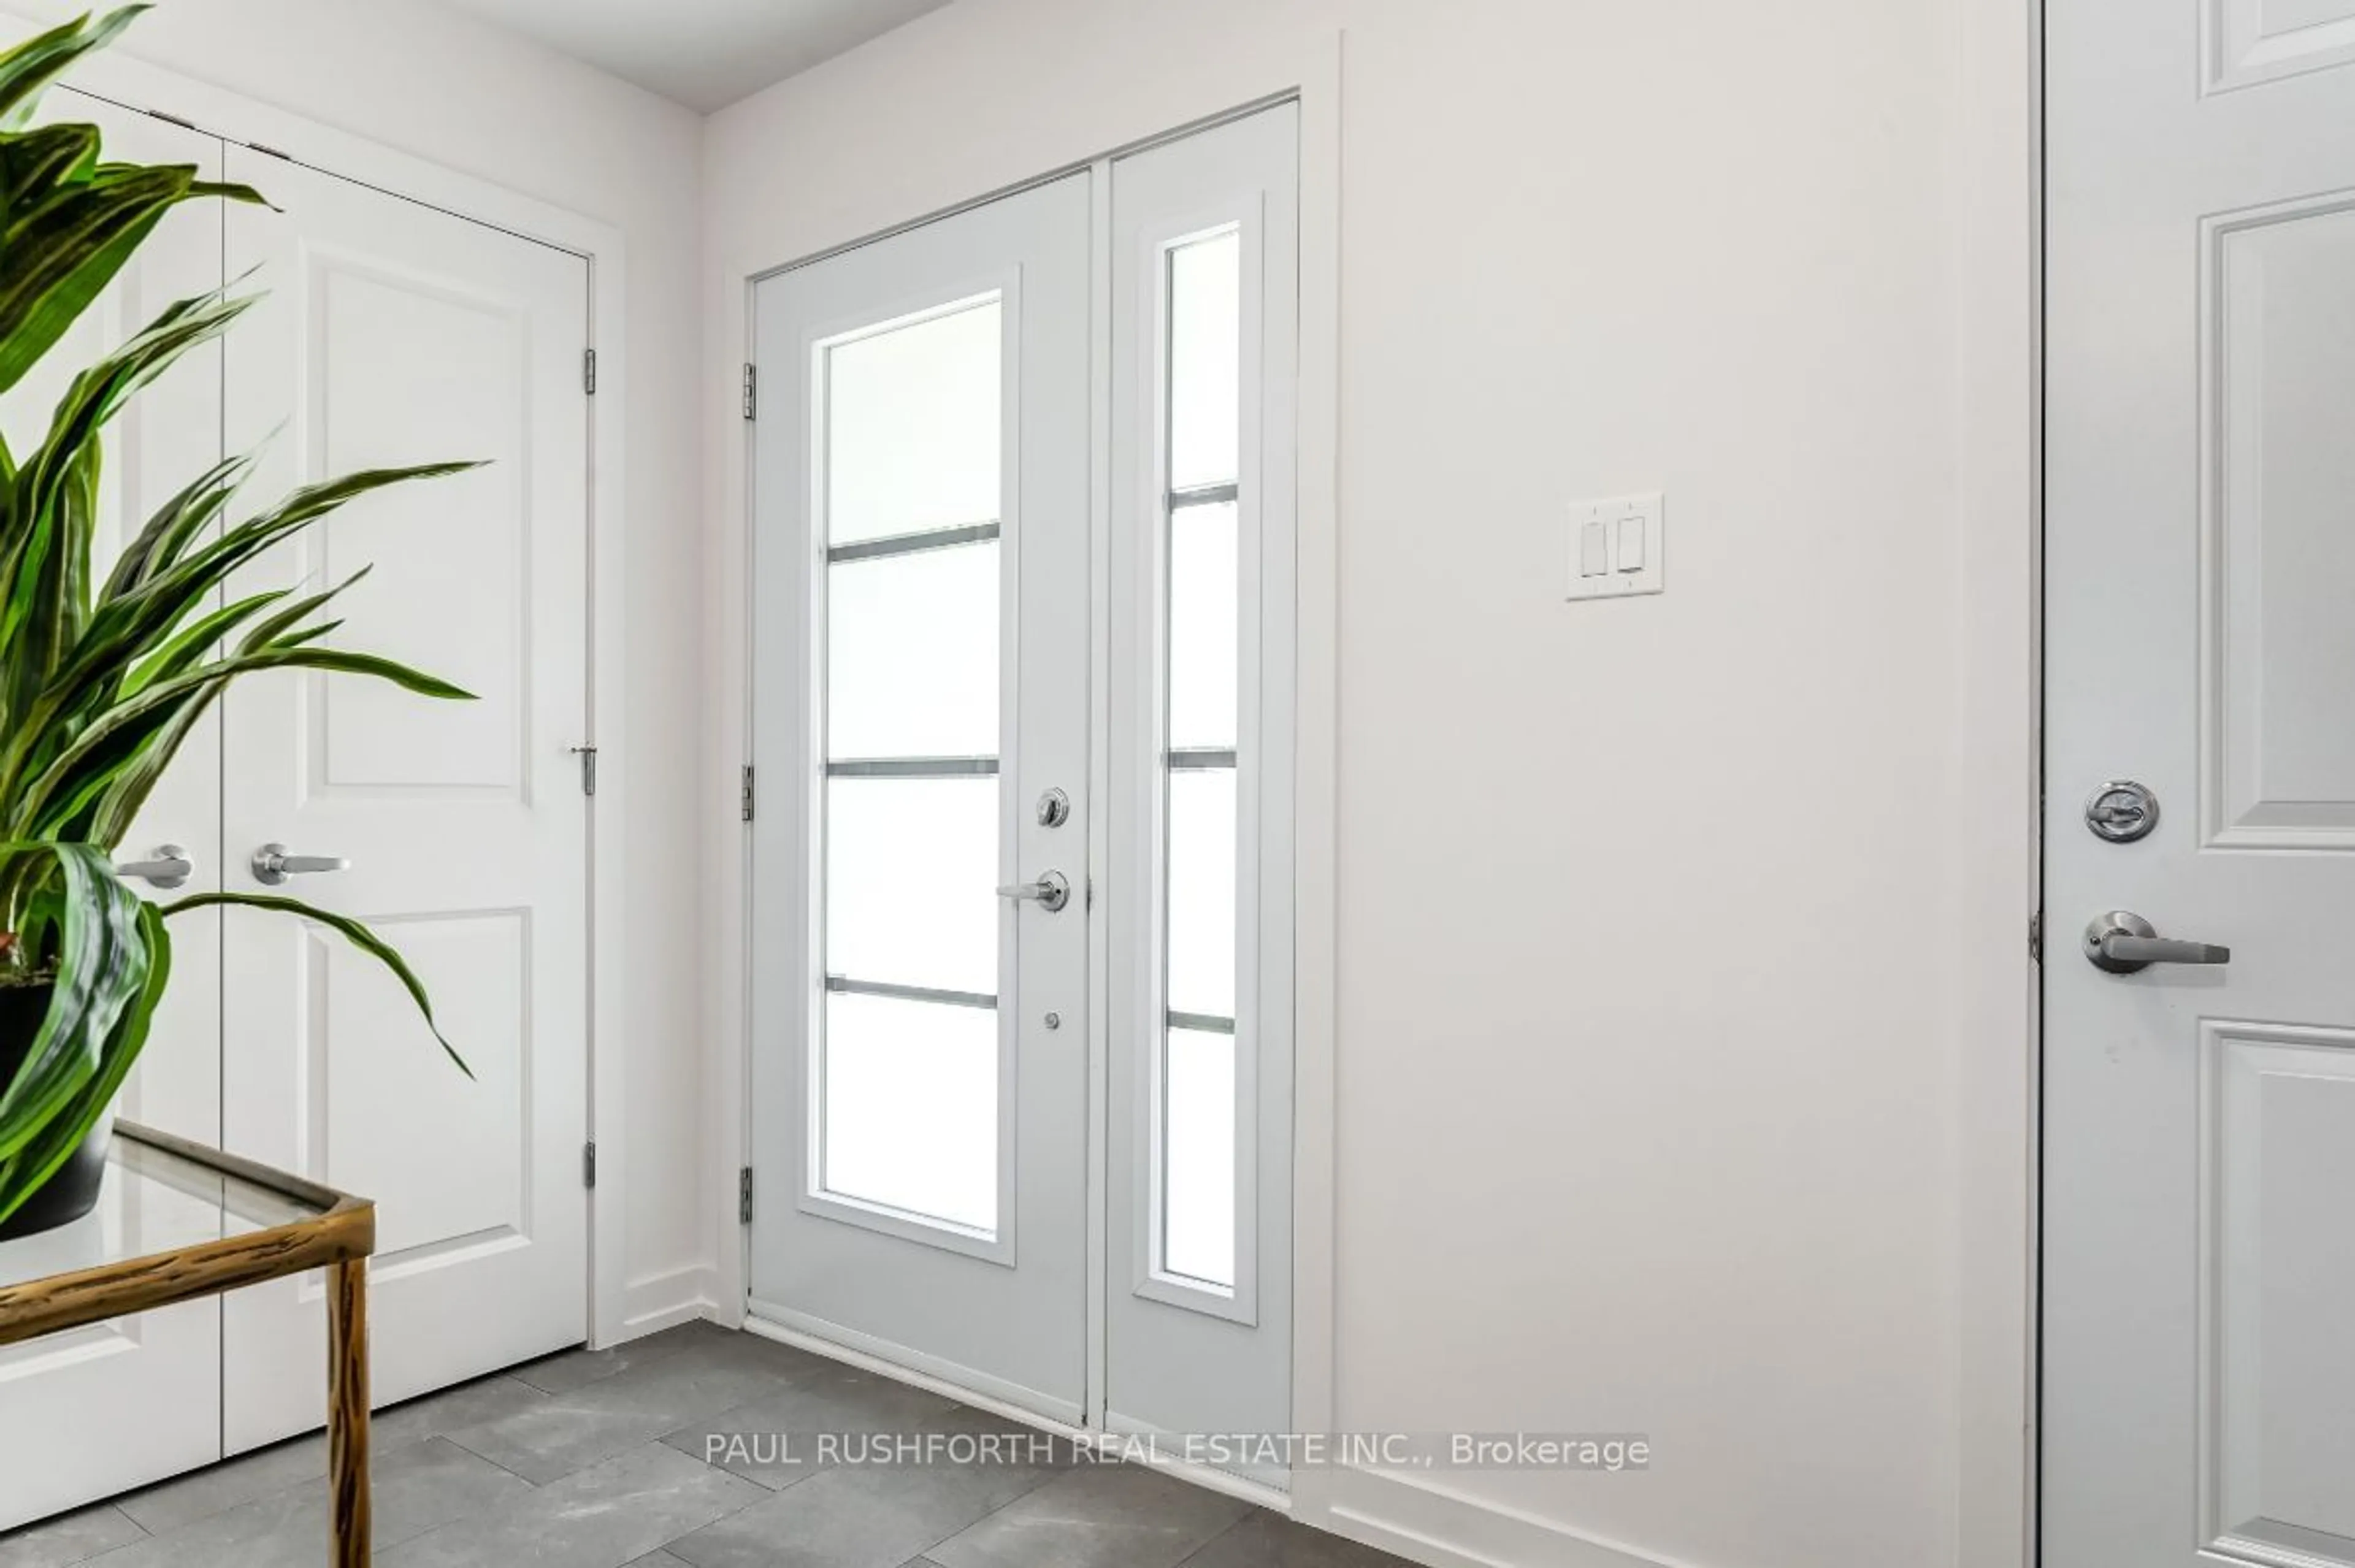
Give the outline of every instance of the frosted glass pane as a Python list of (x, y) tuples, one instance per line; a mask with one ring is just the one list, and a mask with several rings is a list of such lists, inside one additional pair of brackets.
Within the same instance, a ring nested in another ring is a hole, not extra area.
[(997, 989), (997, 779), (984, 776), (939, 779), (838, 778), (827, 780), (826, 969), (853, 979), (994, 995)]
[(1240, 576), (1238, 567), (1238, 511), (1232, 504), (1179, 507), (1170, 517), (1169, 625), (1169, 743), (1174, 747), (1234, 748), (1238, 741)]
[(1238, 481), (1239, 474), (1241, 365), (1241, 236), (1232, 231), (1178, 248), (1170, 253), (1170, 485), (1181, 489)]
[(1001, 441), (1001, 310), (995, 297), (975, 306), (817, 350), (822, 357), (828, 539), (837, 544), (890, 535), (999, 520)]
[(1167, 1004), (1174, 1011), (1225, 1018), (1234, 1016), (1236, 984), (1236, 774), (1231, 769), (1174, 773), (1168, 775), (1168, 875)]
[(826, 997), (824, 1096), (824, 1189), (983, 1231), (995, 1231), (997, 1211), (998, 1018), (995, 1010), (837, 993)]
[(1229, 1035), (1171, 1028), (1167, 1033), (1164, 1094), (1164, 1271), (1231, 1287), (1235, 1273), (1235, 1040)]
[(990, 541), (837, 564), (826, 568), (828, 653), (827, 755), (834, 759), (996, 755), (999, 746), (999, 545)]

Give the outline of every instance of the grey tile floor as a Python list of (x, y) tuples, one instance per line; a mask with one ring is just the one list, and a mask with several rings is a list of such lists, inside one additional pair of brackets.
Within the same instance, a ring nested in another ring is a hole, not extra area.
[[(921, 1390), (747, 1335), (694, 1323), (607, 1351), (574, 1350), (378, 1413), (373, 1432), (375, 1547), (383, 1568), (1384, 1568), (1401, 1560), (1295, 1525), (1273, 1513), (1135, 1467), (1084, 1464), (1024, 1442), (1006, 1463), (890, 1465), (825, 1463), (817, 1434), (1024, 1434), (1026, 1429)], [(325, 1447), (318, 1436), (295, 1440), (0, 1537), (0, 1568), (310, 1568), (325, 1561)]]

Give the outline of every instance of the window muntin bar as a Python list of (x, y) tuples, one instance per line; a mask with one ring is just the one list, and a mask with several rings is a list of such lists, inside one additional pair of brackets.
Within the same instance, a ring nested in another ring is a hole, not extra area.
[(992, 521), (872, 539), (828, 547), (826, 557), (829, 565), (923, 552), (997, 539), (1002, 534), (999, 521)]
[[(838, 975), (827, 975), (825, 987), (831, 992), (883, 997), (905, 1000), (994, 1010), (998, 998), (992, 995), (868, 981)], [(1215, 1027), (1207, 1024), (1186, 1027)]]
[(840, 759), (827, 762), (825, 772), (831, 777), (872, 777), (893, 778), (995, 776), (999, 773), (999, 760), (993, 756), (957, 756), (950, 757), (920, 757)]
[(1202, 485), (1182, 490), (1172, 490), (1166, 497), (1167, 507), (1172, 512), (1197, 507), (1235, 503), (1240, 497), (1240, 485), (1230, 482)]
[(1238, 764), (1238, 752), (1232, 748), (1173, 748), (1166, 753), (1167, 767), (1173, 772), (1209, 771), (1237, 768)]

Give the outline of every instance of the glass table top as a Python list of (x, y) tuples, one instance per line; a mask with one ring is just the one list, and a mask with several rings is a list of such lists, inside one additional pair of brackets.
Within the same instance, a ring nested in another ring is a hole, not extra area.
[(112, 1140), (100, 1197), (92, 1212), (56, 1230), (0, 1242), (0, 1289), (218, 1240), (263, 1232), (320, 1215), (332, 1207), (335, 1195), (322, 1191), (306, 1196), (254, 1179), (231, 1168), (244, 1164), (170, 1140), (144, 1141), (153, 1135), (119, 1125)]

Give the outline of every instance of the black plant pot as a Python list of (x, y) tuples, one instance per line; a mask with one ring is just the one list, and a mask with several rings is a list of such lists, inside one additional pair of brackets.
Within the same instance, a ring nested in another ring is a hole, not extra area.
[[(0, 1224), (0, 1242), (51, 1230), (83, 1217), (95, 1207), (101, 1189), (112, 1131), (112, 1117), (102, 1117), (72, 1157), (38, 1189)], [(13, 1082), (30, 1050), (49, 1005), (52, 988), (47, 986), (0, 986), (0, 1088)]]

